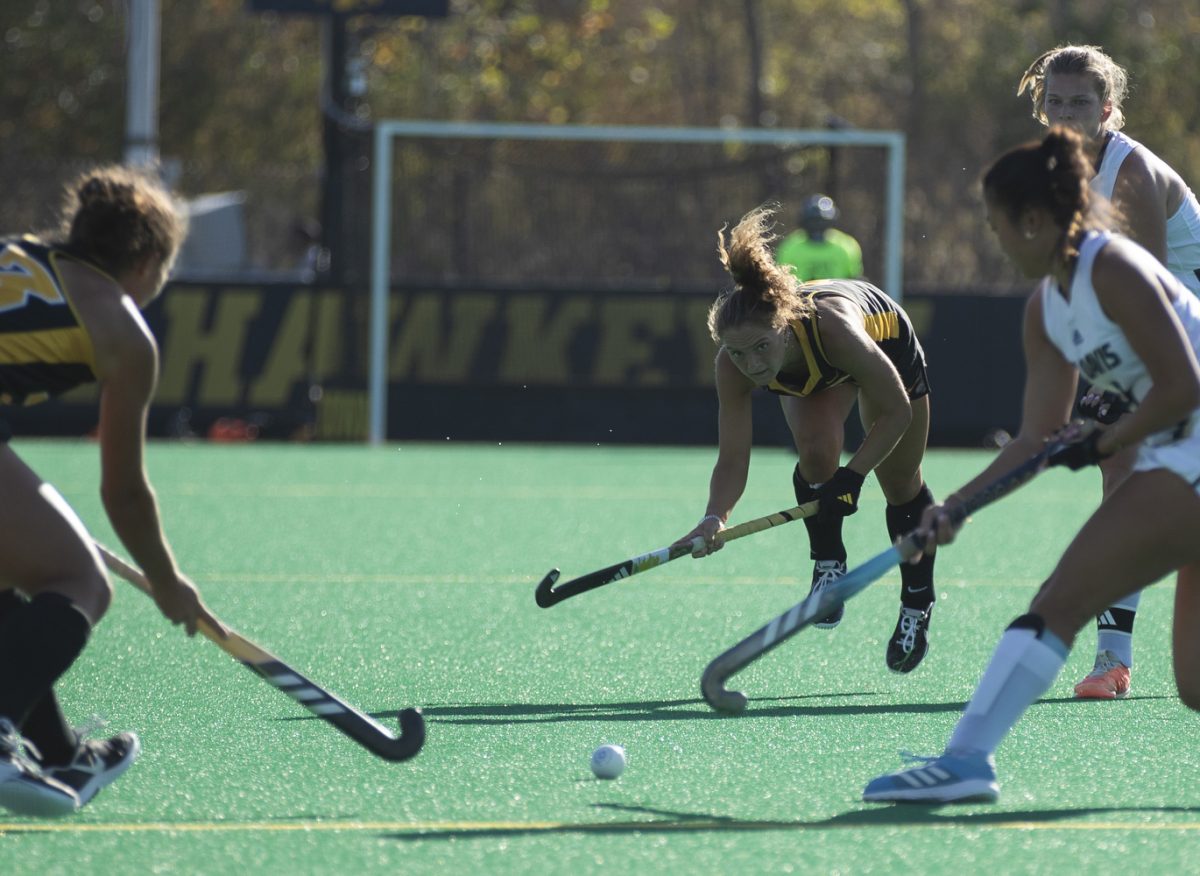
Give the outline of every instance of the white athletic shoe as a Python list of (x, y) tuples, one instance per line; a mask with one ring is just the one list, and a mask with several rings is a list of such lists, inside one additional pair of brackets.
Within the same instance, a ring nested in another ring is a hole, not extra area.
[(80, 807), (79, 797), (71, 788), (44, 774), (31, 755), (36, 754), (36, 748), (21, 736), (9, 720), (0, 717), (0, 806), (16, 814), (40, 817), (55, 817), (74, 813)]
[(78, 796), (80, 806), (87, 804), (102, 789), (122, 775), (141, 753), (141, 745), (136, 733), (124, 732), (106, 739), (81, 739), (74, 758), (69, 764), (45, 768), (45, 772), (52, 778), (74, 790)]

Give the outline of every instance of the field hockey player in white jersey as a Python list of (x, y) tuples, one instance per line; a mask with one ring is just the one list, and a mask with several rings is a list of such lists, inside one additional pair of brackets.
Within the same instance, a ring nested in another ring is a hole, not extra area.
[(939, 803), (997, 799), (999, 792), (993, 760), (995, 749), (1031, 704), (1048, 691), (1063, 666), (1074, 637), (1089, 619), (1131, 589), (1139, 589), (1177, 571), (1173, 647), (1177, 687), (1184, 704), (1200, 711), (1200, 471), (1200, 302), (1143, 247), (1109, 232), (1087, 184), (1092, 171), (1077, 131), (1056, 125), (1042, 142), (1021, 146), (1000, 157), (984, 176), (988, 221), (1005, 253), (1028, 277), (1043, 277), (1027, 304), (1023, 332), (1027, 374), (1021, 432), (978, 477), (926, 512), (921, 526), (930, 547), (951, 542), (957, 532), (947, 512), (957, 500), (1037, 451), (1071, 415), (1079, 375), (1126, 400), (1130, 412), (1108, 428), (1070, 426), (1075, 438), (1050, 461), (1079, 470), (1129, 447), (1137, 447), (1133, 472), (1108, 496), (1079, 531), (1025, 613), (1008, 626), (942, 755), (871, 781), (864, 791), (864, 801)]
[[(1018, 85), (1018, 94), (1030, 92), (1034, 117), (1046, 125), (1064, 124), (1077, 130), (1084, 138), (1084, 149), (1095, 172), (1090, 181), (1091, 190), (1112, 202), (1122, 231), (1158, 258), (1186, 286), (1200, 296), (1200, 203), (1181, 176), (1150, 149), (1120, 132), (1124, 124), (1122, 108), (1128, 81), (1126, 71), (1096, 46), (1064, 45), (1043, 54), (1029, 66)], [(1132, 634), (1140, 593), (1135, 591), (1102, 610), (1097, 617), (1097, 654), (1093, 670), (1074, 687), (1080, 698), (1109, 699), (1123, 697), (1129, 693), (1132, 661)], [(1131, 472), (1135, 456), (1134, 448), (1107, 459), (1101, 467), (1105, 497)], [(1111, 422), (1122, 410), (1114, 398), (1089, 391), (1081, 402), (1082, 412), (1102, 412), (1101, 417)]]

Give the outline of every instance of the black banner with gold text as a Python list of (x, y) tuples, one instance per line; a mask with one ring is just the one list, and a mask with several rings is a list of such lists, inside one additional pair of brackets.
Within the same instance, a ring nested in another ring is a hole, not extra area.
[[(668, 291), (396, 288), (392, 294), (389, 322), (389, 440), (554, 441), (617, 443), (707, 444), (716, 442), (716, 401), (711, 378), (716, 348), (705, 327), (711, 295)], [(235, 417), (256, 422), (263, 437), (362, 440), (367, 432), (367, 301), (363, 294), (340, 289), (284, 284), (172, 284), (145, 315), (161, 347), (160, 380), (149, 426), (155, 436), (205, 434), (218, 418)], [(1020, 298), (938, 294), (911, 297), (904, 302), (925, 348), (933, 391), (931, 444), (977, 446), (995, 429), (1016, 430), (1022, 385)], [(4, 412), (18, 434), (84, 434), (96, 425), (96, 389), (84, 388), (37, 407)], [(775, 399), (765, 392), (755, 405), (755, 437), (760, 444), (785, 444), (790, 441)]]

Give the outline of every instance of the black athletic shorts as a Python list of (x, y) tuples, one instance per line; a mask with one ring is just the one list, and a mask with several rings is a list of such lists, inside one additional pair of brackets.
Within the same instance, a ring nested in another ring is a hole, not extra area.
[(906, 314), (901, 311), (901, 330), (899, 338), (880, 343), (880, 347), (894, 365), (911, 401), (930, 394), (930, 389), (924, 353)]
[(899, 373), (908, 395), (910, 402), (930, 394), (930, 387), (923, 355), (918, 346), (917, 354), (903, 369), (899, 369)]

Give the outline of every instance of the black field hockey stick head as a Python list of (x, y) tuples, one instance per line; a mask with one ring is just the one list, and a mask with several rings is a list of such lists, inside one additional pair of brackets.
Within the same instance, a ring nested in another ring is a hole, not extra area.
[(535, 592), (535, 600), (537, 605), (542, 608), (547, 608), (564, 598), (554, 593), (552, 589), (554, 584), (558, 581), (561, 573), (557, 567), (548, 572), (538, 585)]
[[(198, 624), (199, 631), (235, 659), (316, 715), (374, 754), (389, 761), (404, 761), (421, 751), (426, 734), (423, 716), (418, 708), (406, 708), (399, 713), (400, 736), (396, 736), (368, 715), (356, 709), (305, 676), (257, 644), (227, 627), (224, 635), (202, 620)], [(114, 573), (148, 595), (152, 595), (152, 587), (143, 572), (97, 543), (96, 547), (107, 567)]]
[(692, 553), (694, 545), (675, 545), (620, 562), (555, 586), (560, 576), (560, 570), (556, 568), (547, 573), (535, 590), (535, 601), (539, 607), (548, 608), (566, 599), (632, 576), (638, 573)]
[[(554, 567), (535, 588), (535, 601), (539, 607), (547, 608), (571, 597), (629, 577), (694, 553), (704, 547), (703, 539), (697, 536), (687, 543), (677, 543), (609, 566), (555, 586), (560, 578), (560, 570)], [(716, 538), (723, 544), (779, 525), (808, 517), (816, 513), (819, 507), (817, 501), (750, 520), (718, 532)]]
[(416, 755), (422, 748), (426, 734), (424, 720), (420, 710), (415, 708), (406, 708), (399, 713), (400, 736), (395, 736), (386, 727), (320, 686), (277, 658), (264, 660), (242, 659), (243, 664), (318, 717), (328, 722), (372, 753), (386, 760), (395, 762), (407, 760)]

